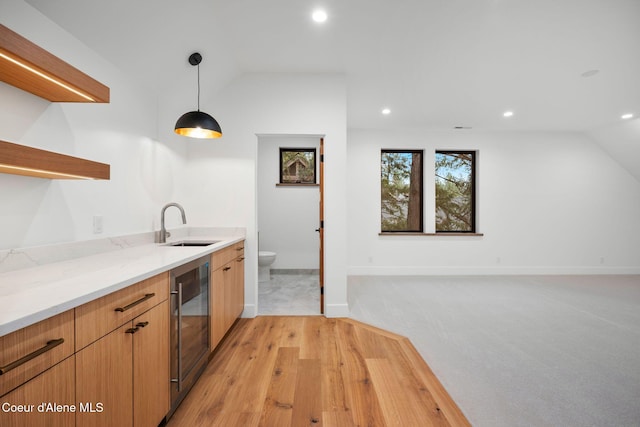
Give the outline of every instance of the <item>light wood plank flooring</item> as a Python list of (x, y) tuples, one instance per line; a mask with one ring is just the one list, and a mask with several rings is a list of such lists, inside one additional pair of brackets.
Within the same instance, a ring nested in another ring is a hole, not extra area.
[(252, 319), (240, 319), (216, 351), (204, 373), (169, 421), (166, 426), (274, 426), (278, 427), (325, 426), (333, 427), (364, 426), (469, 426), (467, 420), (409, 341), (405, 338), (350, 319), (330, 319), (320, 316), (262, 316)]

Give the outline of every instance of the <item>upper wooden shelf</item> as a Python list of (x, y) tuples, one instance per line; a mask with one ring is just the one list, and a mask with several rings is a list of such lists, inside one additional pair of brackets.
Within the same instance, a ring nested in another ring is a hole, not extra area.
[(26, 146), (0, 140), (0, 173), (5, 173), (53, 179), (97, 179), (110, 180), (110, 166), (106, 164)]
[(85, 102), (108, 103), (110, 99), (110, 91), (108, 87), (95, 80), (67, 63), (1, 24), (0, 25), (0, 80), (52, 102)]

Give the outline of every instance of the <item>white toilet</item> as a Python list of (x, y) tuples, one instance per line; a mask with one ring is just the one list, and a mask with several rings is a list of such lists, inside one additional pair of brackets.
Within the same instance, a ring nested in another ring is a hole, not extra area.
[(258, 275), (259, 282), (270, 281), (270, 267), (276, 259), (276, 253), (267, 251), (259, 251), (259, 257), (258, 262), (259, 268)]

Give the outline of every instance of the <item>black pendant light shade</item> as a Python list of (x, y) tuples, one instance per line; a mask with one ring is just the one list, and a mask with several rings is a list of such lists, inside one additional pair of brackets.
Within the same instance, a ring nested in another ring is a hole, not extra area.
[(216, 120), (210, 115), (204, 112), (198, 111), (185, 112), (177, 121), (175, 127), (175, 132), (180, 135), (196, 138), (218, 138), (222, 136), (222, 131), (220, 126)]
[(191, 111), (184, 114), (177, 120), (175, 127), (175, 132), (180, 135), (196, 138), (218, 138), (222, 136), (222, 131), (220, 126), (216, 120), (210, 115), (204, 112), (201, 112), (199, 107), (200, 89), (199, 65), (202, 60), (202, 56), (196, 52), (189, 56), (189, 63), (194, 66), (198, 66), (198, 107), (197, 111)]

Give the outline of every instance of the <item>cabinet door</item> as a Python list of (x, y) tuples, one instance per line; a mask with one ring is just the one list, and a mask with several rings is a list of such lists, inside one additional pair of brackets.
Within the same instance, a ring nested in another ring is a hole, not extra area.
[(223, 269), (227, 266), (223, 266), (212, 272), (210, 280), (210, 350), (213, 351), (224, 336), (226, 332), (225, 301), (225, 283), (226, 271)]
[[(57, 427), (66, 427), (74, 425), (75, 414), (68, 405), (75, 405), (74, 380), (74, 356), (71, 356), (4, 396), (0, 400), (0, 404), (23, 405), (31, 412), (8, 412), (0, 409), (0, 426), (7, 427), (42, 426)], [(67, 405), (56, 409), (53, 405)], [(39, 407), (43, 403), (48, 406)]]
[(133, 404), (134, 426), (139, 427), (157, 426), (169, 411), (170, 405), (169, 316), (169, 301), (165, 301), (133, 320), (133, 327), (138, 329), (133, 335)]
[(233, 308), (232, 323), (241, 315), (244, 309), (244, 255), (235, 260), (232, 290), (232, 306)]
[(78, 411), (76, 419), (77, 427), (96, 426), (110, 427), (115, 426), (123, 427), (132, 426), (133, 419), (132, 392), (132, 342), (133, 334), (127, 332), (131, 326), (131, 321), (86, 347), (76, 354), (76, 398), (78, 406), (83, 405), (93, 411)]
[(234, 315), (235, 309), (235, 288), (234, 284), (235, 282), (236, 272), (238, 269), (235, 260), (231, 260), (223, 269), (224, 279), (224, 317), (225, 333), (229, 330), (235, 320), (236, 316)]

